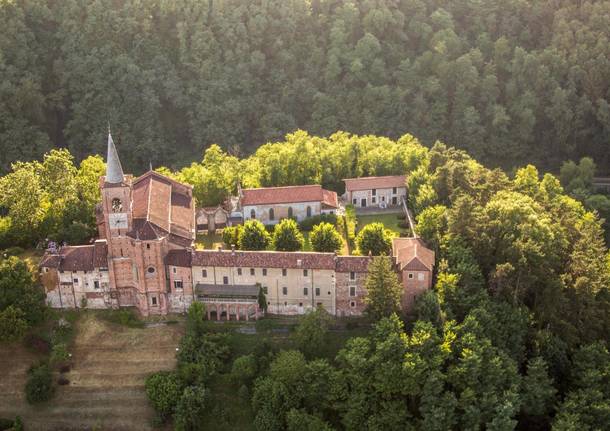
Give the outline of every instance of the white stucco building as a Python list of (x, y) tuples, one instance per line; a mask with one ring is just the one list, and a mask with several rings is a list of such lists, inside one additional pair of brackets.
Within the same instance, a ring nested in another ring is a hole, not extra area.
[(406, 176), (382, 176), (380, 177), (365, 177), (348, 179), (344, 179), (346, 190), (344, 196), (345, 201), (351, 203), (355, 208), (376, 207), (383, 208), (400, 205), (401, 201), (407, 197)]

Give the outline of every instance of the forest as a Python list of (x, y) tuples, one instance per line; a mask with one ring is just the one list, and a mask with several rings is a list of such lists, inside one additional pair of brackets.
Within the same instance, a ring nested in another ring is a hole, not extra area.
[(108, 124), (112, 127), (127, 172), (141, 173), (150, 163), (180, 170), (214, 142), (233, 155), (248, 157), (263, 143), (278, 141), (299, 128), (324, 137), (340, 130), (361, 135), (375, 134), (397, 139), (409, 131), (430, 148), (437, 140), (463, 150), (482, 162), (508, 170), (531, 162), (545, 171), (557, 172), (562, 161), (592, 157), (604, 175), (610, 172), (610, 1), (557, 0), (309, 0), (125, 0), (48, 1), (44, 0), (0, 1), (0, 143), (0, 172), (7, 173), (12, 162), (38, 159), (52, 148), (68, 148), (77, 161), (103, 152)]

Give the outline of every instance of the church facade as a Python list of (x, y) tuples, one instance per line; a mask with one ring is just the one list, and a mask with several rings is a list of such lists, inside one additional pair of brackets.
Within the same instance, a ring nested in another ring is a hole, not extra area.
[[(267, 312), (286, 315), (299, 314), (320, 306), (336, 316), (356, 316), (364, 312), (366, 295), (365, 282), (370, 257), (337, 255), (333, 253), (219, 250), (194, 250), (194, 244), (197, 226), (195, 205), (191, 186), (182, 184), (151, 170), (137, 178), (124, 174), (112, 138), (108, 136), (107, 174), (100, 179), (101, 201), (96, 210), (99, 239), (90, 245), (65, 247), (47, 251), (40, 264), (40, 272), (49, 305), (58, 308), (106, 308), (135, 307), (143, 316), (185, 312), (194, 301), (204, 302), (210, 319), (256, 319), (259, 315), (259, 292), (264, 292)], [(431, 287), (434, 255), (418, 238), (395, 239), (392, 261), (404, 285), (404, 306), (408, 310), (417, 294)]]

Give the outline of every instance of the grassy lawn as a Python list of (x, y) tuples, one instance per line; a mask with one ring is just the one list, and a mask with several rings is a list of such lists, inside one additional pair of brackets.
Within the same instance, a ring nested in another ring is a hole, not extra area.
[(400, 228), (398, 224), (403, 221), (397, 218), (398, 213), (394, 213), (390, 214), (364, 215), (357, 215), (357, 232), (361, 230), (364, 226), (371, 223), (378, 222), (383, 223), (386, 228), (396, 233), (397, 237), (402, 231), (406, 231), (407, 229)]
[(219, 246), (224, 246), (223, 240), (221, 235), (217, 234), (199, 234), (196, 238), (195, 245), (197, 249), (215, 249)]

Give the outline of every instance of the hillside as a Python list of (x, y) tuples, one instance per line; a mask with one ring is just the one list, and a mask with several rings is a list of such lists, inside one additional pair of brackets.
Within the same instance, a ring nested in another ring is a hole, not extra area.
[(557, 170), (562, 161), (591, 155), (605, 174), (610, 168), (608, 145), (610, 138), (610, 1), (484, 0), (475, 2), (440, 0), (279, 0), (133, 1), (88, 0), (84, 1), (0, 1), (0, 146), (0, 170), (7, 172), (14, 161), (36, 159), (52, 148), (67, 147), (78, 161), (105, 148), (101, 131), (110, 123), (123, 151), (123, 160), (128, 171), (142, 171), (150, 163), (178, 168), (197, 157), (213, 142), (242, 156), (299, 128), (321, 136), (340, 130), (360, 134), (381, 134), (395, 139), (409, 131), (430, 147), (437, 139), (464, 150), (488, 165), (509, 168), (532, 162), (545, 170)]

